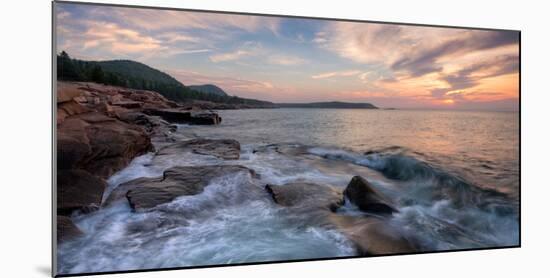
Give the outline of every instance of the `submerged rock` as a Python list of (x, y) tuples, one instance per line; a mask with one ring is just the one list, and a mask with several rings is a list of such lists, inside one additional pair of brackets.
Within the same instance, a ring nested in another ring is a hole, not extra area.
[(383, 195), (376, 190), (374, 188), (368, 181), (360, 176), (354, 176), (349, 183), (345, 190), (344, 189), (344, 194), (351, 203), (357, 206), (360, 210), (372, 213), (391, 214), (397, 211)]
[(374, 217), (357, 217), (345, 215), (331, 214), (329, 218), (332, 225), (354, 243), (359, 254), (363, 256), (376, 255), (398, 254), (413, 253), (419, 251), (413, 242), (407, 238), (403, 232), (399, 228), (392, 225), (386, 220)]
[(73, 239), (84, 234), (83, 233), (72, 221), (71, 218), (67, 217), (68, 216), (57, 215), (56, 221), (57, 223), (57, 243), (61, 243), (65, 241)]
[(204, 139), (200, 138), (181, 142), (167, 146), (159, 150), (157, 154), (158, 156), (167, 155), (180, 154), (186, 151), (190, 151), (197, 154), (210, 155), (227, 160), (234, 160), (239, 159), (240, 153), (240, 145), (238, 141), (231, 139)]
[(78, 210), (84, 212), (99, 207), (106, 184), (104, 180), (95, 176), (84, 170), (72, 169), (74, 170), (60, 170), (57, 174), (57, 208), (58, 214), (66, 215), (70, 215), (73, 211)]
[(214, 179), (243, 172), (254, 176), (254, 171), (243, 166), (235, 165), (214, 165), (212, 166), (200, 166), (174, 167), (169, 169), (164, 172), (162, 177), (148, 178), (139, 178), (120, 185), (112, 192), (107, 202), (109, 204), (125, 195), (132, 209), (137, 210), (151, 208), (161, 204), (170, 202), (179, 196), (190, 195), (195, 195), (201, 193), (204, 189)]

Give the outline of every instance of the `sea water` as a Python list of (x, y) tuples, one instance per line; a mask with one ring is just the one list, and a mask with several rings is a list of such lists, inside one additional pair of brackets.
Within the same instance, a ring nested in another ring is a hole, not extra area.
[[(239, 160), (224, 161), (215, 157), (190, 153), (160, 156), (150, 153), (134, 159), (130, 165), (111, 177), (104, 198), (119, 184), (140, 177), (159, 177), (165, 169), (175, 166), (238, 164), (254, 169), (260, 179), (241, 173), (212, 180), (202, 193), (192, 196), (184, 196), (146, 211), (133, 212), (125, 200), (84, 215), (73, 214), (73, 221), (84, 232), (84, 236), (58, 245), (58, 273), (76, 273), (209, 265), (351, 256), (357, 255), (352, 243), (336, 230), (308, 223), (307, 217), (275, 204), (262, 188), (267, 183), (281, 185), (295, 181), (329, 184), (343, 190), (353, 175), (360, 175), (371, 181), (376, 188), (391, 199), (399, 210), (390, 220), (419, 242), (424, 251), (462, 249), (517, 245), (519, 240), (519, 114), (511, 112), (422, 111), (410, 110), (319, 109), (252, 109), (219, 111), (223, 121), (217, 126), (179, 126), (174, 136), (179, 141), (198, 137), (237, 139), (241, 144), (241, 156)], [(357, 208), (348, 203), (336, 213), (361, 215)]]

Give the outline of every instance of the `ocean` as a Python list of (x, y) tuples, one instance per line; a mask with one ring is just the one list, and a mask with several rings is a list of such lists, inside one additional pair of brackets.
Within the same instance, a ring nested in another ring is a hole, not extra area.
[[(339, 231), (303, 224), (309, 221), (302, 215), (296, 215), (253, 190), (247, 190), (248, 186), (263, 187), (266, 183), (280, 185), (290, 182), (300, 181), (327, 184), (343, 190), (353, 175), (361, 175), (392, 200), (399, 210), (390, 221), (420, 243), (423, 251), (431, 251), (510, 246), (519, 244), (519, 114), (514, 112), (496, 112), (285, 108), (218, 111), (223, 120), (219, 126), (199, 126), (179, 125), (174, 137), (179, 141), (198, 137), (236, 139), (242, 144), (240, 160), (226, 161), (209, 156), (187, 153), (175, 156), (156, 157), (151, 153), (135, 158), (129, 166), (111, 177), (104, 198), (119, 184), (140, 177), (160, 176), (164, 170), (174, 166), (237, 164), (256, 170), (260, 177), (259, 183), (241, 174), (214, 181), (224, 186), (208, 186), (201, 194), (183, 197), (144, 212), (132, 212), (126, 201), (83, 215), (73, 215), (74, 222), (86, 235), (76, 240), (61, 244), (58, 249), (59, 273), (94, 272), (239, 263), (337, 257), (358, 255), (351, 243)], [(337, 213), (357, 215), (363, 213), (348, 202)]]

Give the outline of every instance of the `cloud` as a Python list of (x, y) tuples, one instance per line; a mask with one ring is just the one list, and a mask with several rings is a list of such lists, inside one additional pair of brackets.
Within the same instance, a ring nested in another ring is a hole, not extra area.
[(438, 72), (444, 69), (444, 64), (439, 64), (440, 60), (452, 58), (469, 53), (511, 45), (517, 45), (519, 38), (517, 32), (470, 30), (428, 27), (404, 26), (370, 23), (336, 22), (327, 26), (324, 30), (317, 33), (313, 41), (323, 48), (333, 52), (342, 57), (358, 63), (369, 64), (382, 64), (394, 71), (402, 71), (407, 73), (411, 76), (419, 76), (433, 72)]
[[(448, 93), (459, 90), (463, 90), (475, 87), (481, 84), (484, 79), (496, 77), (503, 75), (518, 73), (519, 71), (519, 57), (516, 55), (503, 55), (484, 60), (465, 67), (456, 72), (443, 75), (441, 79), (448, 83), (448, 87), (438, 88), (432, 90), (431, 93), (434, 98), (441, 98), (447, 96)], [(499, 93), (491, 93), (490, 96), (495, 96)], [(484, 96), (488, 96), (489, 94), (484, 93)]]
[(313, 41), (325, 49), (332, 51), (344, 58), (360, 63), (391, 63), (400, 58), (403, 54), (420, 41), (421, 36), (418, 31), (412, 32), (406, 32), (399, 26), (393, 25), (364, 23), (344, 22), (335, 22), (328, 25), (324, 30), (317, 33)]
[(465, 31), (461, 37), (446, 40), (429, 48), (423, 49), (403, 57), (402, 57), (390, 65), (393, 70), (405, 70), (412, 76), (420, 76), (432, 72), (440, 72), (444, 67), (437, 62), (443, 58), (447, 58), (463, 54), (510, 45), (518, 44), (519, 37), (516, 32), (494, 31), (472, 31)]
[(89, 24), (89, 28), (84, 35), (87, 39), (83, 44), (83, 49), (94, 48), (99, 48), (108, 49), (114, 53), (122, 54), (133, 53), (140, 53), (160, 48), (160, 41), (149, 36), (143, 35), (134, 30), (123, 28), (114, 23), (94, 22)]
[(276, 55), (269, 56), (267, 60), (270, 64), (288, 66), (301, 65), (307, 63), (307, 60), (304, 59), (299, 57), (284, 55)]
[(301, 65), (307, 63), (308, 61), (302, 58), (285, 54), (278, 53), (276, 50), (265, 48), (262, 44), (258, 42), (249, 41), (244, 43), (236, 49), (231, 51), (227, 52), (220, 53), (209, 56), (210, 61), (216, 63), (234, 61), (241, 60), (248, 57), (255, 57), (255, 59), (261, 59), (268, 63), (273, 65), (286, 66), (290, 66)]
[(361, 72), (357, 70), (348, 70), (344, 71), (338, 71), (321, 73), (316, 75), (311, 76), (311, 78), (316, 79), (323, 79), (335, 77), (343, 77), (354, 76), (360, 74)]
[(263, 29), (268, 30), (276, 34), (278, 33), (279, 23), (280, 19), (272, 17), (263, 17), (244, 15), (227, 14), (206, 12), (197, 12), (147, 9), (116, 7), (101, 7), (94, 10), (95, 15), (104, 15), (113, 16), (129, 24), (142, 29), (149, 30), (186, 29), (198, 29), (211, 31), (223, 31), (227, 32), (228, 29), (239, 30), (249, 32), (254, 32)]
[(118, 54), (128, 58), (151, 57), (155, 55), (162, 57), (180, 54), (191, 54), (218, 51), (224, 48), (228, 41), (232, 41), (237, 36), (241, 34), (263, 31), (268, 31), (278, 35), (279, 23), (280, 19), (276, 18), (226, 14), (147, 9), (104, 6), (90, 6), (85, 10), (74, 4), (60, 4), (57, 9), (59, 46), (83, 56), (103, 56), (116, 58)]
[(62, 10), (59, 10), (57, 13), (57, 20), (62, 20), (67, 18), (70, 17), (70, 13), (66, 11)]
[(203, 41), (197, 36), (193, 36), (181, 31), (173, 31), (171, 32), (164, 32), (156, 37), (160, 39), (164, 41), (162, 42), (169, 43), (185, 42), (196, 43)]
[(261, 43), (250, 41), (248, 41), (241, 44), (237, 49), (227, 52), (220, 53), (209, 56), (210, 61), (215, 63), (233, 61), (241, 59), (248, 56), (256, 56), (261, 53), (265, 52)]
[(65, 16), (62, 24), (58, 25), (58, 50), (65, 50), (75, 54), (86, 53), (93, 56), (99, 56), (118, 57), (133, 57), (140, 56), (144, 53), (148, 53), (162, 49), (161, 41), (151, 36), (146, 35), (132, 29), (122, 27), (115, 23), (83, 20), (74, 25), (70, 24), (74, 19)]
[(191, 85), (214, 84), (224, 89), (228, 93), (251, 92), (255, 92), (272, 89), (274, 88), (273, 84), (267, 81), (261, 81), (238, 78), (233, 77), (209, 75), (200, 73), (194, 71), (180, 70), (172, 70), (168, 69), (167, 72), (168, 72), (182, 83), (187, 85)]
[(237, 50), (235, 51), (226, 53), (216, 54), (209, 57), (211, 61), (215, 63), (222, 62), (237, 60), (245, 56), (249, 56), (252, 55), (252, 52), (244, 50)]
[(196, 72), (196, 71), (181, 70), (165, 69), (165, 71), (184, 84), (188, 85), (215, 84), (231, 95), (236, 95), (242, 97), (259, 99), (271, 101), (287, 101), (291, 99), (297, 99), (298, 102), (302, 96), (295, 88), (278, 86), (267, 80), (253, 80), (248, 78), (244, 78), (229, 76), (221, 76)]
[[(329, 51), (351, 62), (368, 66), (375, 69), (358, 75), (364, 86), (364, 91), (355, 91), (355, 95), (376, 94), (378, 98), (383, 94), (393, 97), (408, 97), (420, 103), (454, 103), (478, 100), (484, 101), (508, 98), (519, 94), (519, 89), (515, 89), (517, 77), (507, 78), (501, 77), (510, 74), (517, 74), (519, 66), (519, 37), (517, 32), (454, 29), (445, 28), (405, 26), (369, 23), (333, 22), (317, 33), (312, 42), (322, 49)], [(328, 73), (314, 76), (318, 78), (326, 78), (338, 75)], [(490, 94), (484, 93), (489, 90), (494, 92)]]

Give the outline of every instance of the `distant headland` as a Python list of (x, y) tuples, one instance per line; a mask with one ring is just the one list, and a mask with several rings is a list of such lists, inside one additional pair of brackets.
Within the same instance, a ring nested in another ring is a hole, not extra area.
[(379, 108), (370, 103), (352, 103), (346, 102), (333, 101), (329, 102), (323, 102), (301, 103), (278, 103), (274, 104), (278, 107), (287, 108), (338, 108), (361, 109), (377, 109)]

